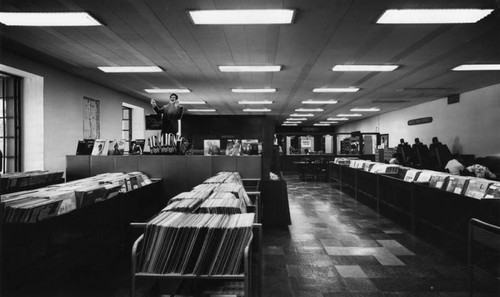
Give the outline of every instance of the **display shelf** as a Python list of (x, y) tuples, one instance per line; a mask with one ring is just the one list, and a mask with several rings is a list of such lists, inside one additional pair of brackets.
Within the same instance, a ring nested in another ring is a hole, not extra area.
[(29, 171), (27, 172), (23, 172), (11, 173), (3, 174), (0, 180), (0, 193), (3, 194), (36, 189), (47, 186), (64, 182), (63, 176), (64, 172), (35, 171)]
[[(0, 255), (1, 266), (8, 274), (3, 274), (0, 283), (4, 283), (4, 290), (10, 293), (15, 294), (25, 281), (35, 278), (49, 267), (54, 271), (66, 271), (70, 274), (79, 272), (74, 269), (83, 264), (93, 270), (100, 265), (98, 259), (104, 258), (108, 261), (114, 261), (130, 251), (135, 235), (129, 226), (129, 222), (145, 220), (155, 214), (163, 207), (159, 198), (162, 194), (161, 180), (157, 179), (150, 184), (118, 195), (114, 197), (67, 213), (34, 223), (4, 223), (1, 238), (3, 249)], [(38, 278), (33, 280), (38, 283)]]
[[(262, 224), (254, 223), (252, 229), (252, 234), (249, 243), (244, 249), (243, 266), (243, 272), (239, 274), (233, 275), (223, 274), (225, 275), (206, 275), (184, 274), (158, 274), (138, 272), (138, 258), (141, 244), (144, 238), (144, 234), (140, 235), (134, 243), (131, 252), (131, 281), (130, 296), (134, 297), (135, 293), (136, 283), (138, 278), (146, 278), (158, 280), (166, 279), (175, 280), (242, 280), (244, 283), (244, 288), (245, 296), (261, 296), (262, 292), (261, 284), (262, 280), (261, 272), (262, 268)], [(132, 227), (138, 230), (144, 231), (147, 223), (131, 223)], [(256, 273), (252, 273), (252, 265), (255, 265)]]
[(464, 246), (464, 241), (467, 237), (467, 223), (470, 218), (478, 218), (493, 224), (500, 224), (500, 198), (477, 199), (446, 191), (444, 187), (440, 188), (432, 187), (428, 183), (408, 182), (403, 180), (399, 173), (372, 173), (360, 169), (350, 168), (346, 165), (330, 164), (330, 172), (331, 182), (338, 183), (341, 191), (353, 191), (353, 198), (364, 203), (398, 222), (416, 235), (438, 241), (444, 246), (450, 247), (454, 244)]
[[(162, 178), (165, 182), (162, 187), (166, 197), (173, 197), (181, 192), (188, 191), (209, 177), (214, 175), (220, 171), (235, 171), (239, 172), (242, 178), (255, 178), (260, 179), (262, 176), (262, 156), (207, 156), (189, 155), (185, 156), (169, 155), (153, 155), (109, 156), (93, 156), (79, 155), (77, 156), (66, 156), (66, 179), (69, 181), (91, 176), (92, 173), (99, 172), (121, 172), (122, 169), (126, 168), (132, 171), (140, 171), (153, 178)], [(127, 163), (129, 157), (131, 162)], [(165, 203), (169, 199), (165, 199)]]
[(261, 180), (257, 178), (242, 178), (243, 185), (247, 194), (250, 198), (251, 199), (253, 204), (254, 204), (254, 208), (253, 212), (255, 213), (256, 219), (256, 223), (261, 223), (262, 221), (262, 206), (261, 199), (260, 184)]
[[(252, 256), (251, 247), (253, 240), (253, 234), (252, 234), (248, 243), (244, 250), (243, 261), (243, 271), (241, 274), (207, 275), (181, 274), (158, 274), (138, 272), (137, 269), (138, 264), (139, 248), (144, 235), (141, 235), (135, 242), (132, 248), (131, 259), (131, 281), (130, 296), (135, 297), (135, 286), (137, 278), (150, 278), (158, 280), (165, 279), (173, 279), (188, 280), (192, 279), (197, 280), (242, 280), (244, 283), (244, 296), (258, 296), (256, 295), (252, 295)], [(177, 292), (171, 292), (174, 294)]]

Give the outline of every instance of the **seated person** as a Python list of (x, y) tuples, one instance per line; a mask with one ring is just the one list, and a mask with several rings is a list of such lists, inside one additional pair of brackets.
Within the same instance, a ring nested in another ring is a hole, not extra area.
[(396, 153), (395, 153), (391, 156), (393, 157), (389, 160), (389, 164), (397, 164), (399, 165), (400, 163), (398, 159), (399, 155)]
[(465, 169), (464, 165), (456, 159), (450, 159), (452, 160), (448, 161), (445, 167), (446, 171), (447, 169), (449, 173), (453, 175), (460, 175), (460, 172)]
[(478, 164), (474, 164), (466, 168), (467, 171), (474, 173), (475, 176), (480, 178), (491, 179), (496, 179), (496, 175), (491, 172), (486, 166)]

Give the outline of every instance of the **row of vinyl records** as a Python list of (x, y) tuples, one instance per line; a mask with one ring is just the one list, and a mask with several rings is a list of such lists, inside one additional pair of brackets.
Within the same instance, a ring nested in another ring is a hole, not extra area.
[(380, 163), (371, 161), (350, 159), (349, 162), (349, 167), (376, 173), (388, 173), (397, 174), (397, 177), (407, 182), (412, 182), (426, 184), (433, 188), (477, 199), (491, 199), (500, 198), (500, 182), (474, 177), (453, 175), (441, 172), (429, 170), (416, 169), (397, 165)]
[(36, 187), (42, 185), (46, 185), (58, 182), (62, 179), (64, 172), (53, 172), (38, 170), (32, 171), (10, 173), (6, 173), (1, 176), (0, 183), (0, 193), (14, 192), (17, 189), (22, 189), (32, 187)]
[(244, 189), (238, 173), (222, 172), (193, 188), (192, 192), (183, 192), (170, 199), (169, 204), (156, 216), (147, 223), (144, 235), (144, 242), (139, 260), (139, 270), (144, 273), (163, 274), (223, 275), (234, 275), (240, 273), (243, 254), (251, 239), (252, 227), (255, 217), (253, 213), (246, 213), (246, 203), (243, 195)]
[(64, 214), (79, 208), (111, 198), (117, 195), (149, 184), (151, 181), (146, 175), (140, 172), (133, 172), (129, 173), (104, 173), (91, 177), (32, 190), (23, 191), (2, 195), (0, 199), (5, 203), (5, 207), (4, 221), (10, 223), (33, 223)]

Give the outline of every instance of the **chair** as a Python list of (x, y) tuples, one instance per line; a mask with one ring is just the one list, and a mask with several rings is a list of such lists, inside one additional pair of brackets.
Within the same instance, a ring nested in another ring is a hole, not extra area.
[[(474, 244), (480, 245), (484, 248), (488, 248), (489, 252), (487, 253), (488, 257), (485, 258), (485, 252), (482, 248), (482, 260), (479, 264), (483, 264), (485, 263), (492, 264), (489, 256), (493, 256), (493, 262), (495, 261), (499, 261), (500, 251), (500, 227), (472, 218), (469, 222), (468, 255), (469, 282), (470, 284), (470, 296), (473, 296), (474, 290), (474, 266), (480, 266), (478, 265), (474, 265)], [(499, 263), (497, 262), (497, 269)]]

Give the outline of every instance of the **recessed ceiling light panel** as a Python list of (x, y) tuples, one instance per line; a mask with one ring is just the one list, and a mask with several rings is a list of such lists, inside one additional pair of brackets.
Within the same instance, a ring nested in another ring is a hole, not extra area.
[(449, 24), (472, 23), (477, 22), (491, 13), (494, 9), (390, 9), (385, 11), (377, 21), (378, 24)]
[(219, 66), (220, 71), (223, 72), (278, 72), (282, 69), (280, 65), (273, 65), (271, 66)]
[(312, 99), (308, 100), (302, 101), (302, 104), (316, 104), (320, 105), (325, 104), (336, 104), (339, 102), (336, 100), (315, 100)]
[(310, 113), (304, 114), (296, 113), (290, 114), (291, 117), (314, 117), (314, 114)]
[(349, 88), (317, 88), (313, 89), (313, 92), (320, 93), (340, 93), (345, 92), (349, 93), (351, 92), (355, 92), (359, 91), (359, 88), (351, 87), (347, 87)]
[(8, 26), (44, 26), (48, 27), (65, 26), (101, 26), (102, 24), (87, 13), (85, 12), (0, 12), (0, 22)]
[(294, 110), (297, 112), (322, 112), (325, 110), (321, 108), (299, 108)]
[(451, 70), (455, 71), (489, 71), (500, 70), (500, 64), (466, 64), (455, 67)]
[(238, 104), (247, 105), (262, 105), (273, 104), (273, 101), (267, 100), (254, 100), (256, 101), (248, 100), (241, 100), (243, 101), (239, 101)]
[(292, 23), (295, 11), (291, 9), (238, 9), (234, 10), (194, 10), (188, 11), (190, 17), (194, 24), (201, 25), (238, 25), (261, 24), (290, 24)]
[(352, 71), (350, 72), (363, 72), (374, 71), (382, 72), (393, 71), (398, 68), (398, 65), (335, 65), (331, 70), (335, 72), (339, 71), (346, 72)]
[(98, 69), (104, 72), (109, 73), (150, 73), (161, 72), (163, 71), (160, 67), (156, 66), (100, 66), (102, 67), (98, 67)]
[(276, 89), (274, 88), (265, 88), (261, 89), (232, 89), (230, 90), (234, 93), (272, 93), (276, 92)]
[(330, 126), (330, 124), (320, 123), (316, 123), (312, 125), (316, 126)]
[(265, 108), (257, 109), (247, 108), (242, 110), (245, 112), (270, 112), (271, 110), (272, 109)]
[(296, 117), (294, 118), (288, 118), (285, 120), (289, 121), (288, 120), (305, 121), (309, 119), (305, 118), (302, 118)]
[(345, 117), (340, 117), (342, 118), (327, 118), (327, 121), (345, 121), (349, 120), (349, 119)]
[(189, 93), (192, 92), (188, 89), (146, 89), (144, 90), (148, 93)]

